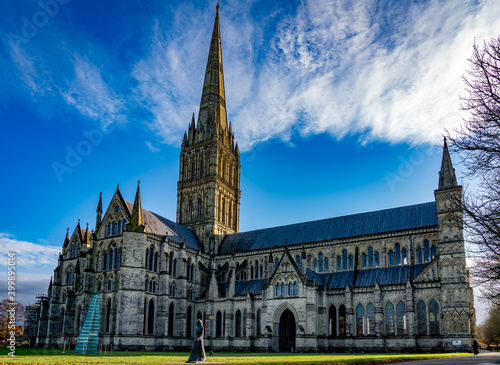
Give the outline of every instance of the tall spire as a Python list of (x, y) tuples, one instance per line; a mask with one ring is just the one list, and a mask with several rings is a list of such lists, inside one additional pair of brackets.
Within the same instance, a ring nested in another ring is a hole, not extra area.
[(219, 18), (219, 4), (217, 4), (216, 10), (216, 14), (211, 41), (208, 58), (200, 106), (198, 121), (198, 126), (202, 126), (204, 130), (211, 130), (211, 136), (215, 133), (219, 133), (221, 128), (225, 131), (227, 130), (227, 121), (224, 84), (220, 29)]
[(102, 209), (102, 192), (100, 192), (100, 195), (96, 212), (96, 231), (97, 229), (101, 223), (103, 210)]
[(140, 231), (140, 232), (144, 231), (144, 226), (142, 218), (142, 209), (141, 200), (140, 185), (140, 181), (138, 181), (138, 185), (135, 198), (133, 207), (132, 212), (130, 224), (128, 225), (128, 229), (134, 231)]
[(444, 137), (444, 143), (442, 160), (441, 169), (439, 173), (439, 184), (438, 189), (449, 189), (453, 188), (458, 187), (457, 181), (455, 173), (449, 153), (447, 144), (446, 137)]

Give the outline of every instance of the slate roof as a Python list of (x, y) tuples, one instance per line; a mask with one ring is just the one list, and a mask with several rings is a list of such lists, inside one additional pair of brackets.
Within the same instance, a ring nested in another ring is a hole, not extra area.
[[(157, 214), (142, 208), (142, 216), (145, 223), (146, 231), (160, 235), (167, 235), (170, 240), (180, 243), (185, 241), (186, 245), (187, 246), (198, 250), (200, 246), (198, 239), (194, 232), (189, 229)], [(125, 201), (130, 214), (133, 208), (133, 203)]]
[(436, 206), (435, 202), (421, 204), (365, 213), (289, 225), (233, 234), (225, 237), (219, 249), (219, 254), (230, 254), (234, 248), (235, 253), (283, 246), (287, 243), (291, 245), (360, 236), (432, 226), (437, 226)]
[(421, 264), (423, 265), (403, 266), (365, 270), (339, 272), (335, 273), (319, 274), (310, 270), (306, 270), (307, 280), (315, 280), (316, 285), (325, 285), (328, 290), (339, 289), (343, 289), (348, 285), (355, 287), (368, 287), (375, 286), (377, 282), (380, 286), (387, 285), (391, 285), (406, 284), (408, 280), (412, 281), (428, 264)]
[(268, 280), (253, 280), (249, 281), (237, 281), (235, 284), (235, 295), (239, 296), (243, 295), (247, 295), (248, 291), (249, 292), (253, 294), (261, 294), (262, 292), (262, 285), (268, 282), (266, 281)]

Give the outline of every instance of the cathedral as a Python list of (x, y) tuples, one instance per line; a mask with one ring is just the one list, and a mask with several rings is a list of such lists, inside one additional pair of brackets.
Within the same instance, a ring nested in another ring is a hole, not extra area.
[(123, 350), (188, 350), (192, 344), (196, 319), (203, 319), (206, 345), (212, 344), (215, 351), (298, 352), (386, 352), (447, 351), (460, 342), (469, 350), (475, 334), (475, 313), (466, 265), (461, 205), (462, 187), (458, 185), (445, 139), (435, 201), (414, 205), (245, 232), (239, 232), (240, 193), (240, 153), (231, 124), (227, 121), (218, 5), (217, 7), (198, 116), (193, 116), (181, 143), (176, 222), (172, 221), (142, 207), (139, 183), (133, 202), (126, 200), (118, 187), (104, 210), (102, 195), (98, 202), (94, 229), (77, 224), (72, 232), (67, 232), (47, 294), (40, 307), (36, 344), (40, 347), (61, 347), (65, 337), (71, 344), (78, 338), (94, 295), (100, 294), (99, 323), (99, 343)]

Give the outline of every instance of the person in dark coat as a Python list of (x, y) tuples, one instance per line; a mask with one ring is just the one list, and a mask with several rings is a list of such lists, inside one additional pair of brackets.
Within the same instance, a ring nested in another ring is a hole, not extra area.
[(204, 328), (201, 319), (198, 319), (196, 323), (197, 324), (195, 332), (196, 337), (193, 343), (190, 356), (187, 363), (205, 362), (206, 358), (204, 347), (204, 339), (203, 341), (204, 333)]
[(479, 343), (474, 339), (472, 343), (472, 344), (474, 355), (478, 355), (479, 351), (478, 352), (479, 348)]

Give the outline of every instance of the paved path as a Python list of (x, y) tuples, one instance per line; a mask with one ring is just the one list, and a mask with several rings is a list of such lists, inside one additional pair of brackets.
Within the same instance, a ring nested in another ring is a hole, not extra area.
[(478, 356), (470, 355), (472, 356), (464, 356), (445, 358), (440, 358), (436, 359), (413, 361), (400, 364), (423, 365), (471, 365), (475, 364), (492, 365), (496, 365), (500, 364), (500, 352), (481, 351)]

